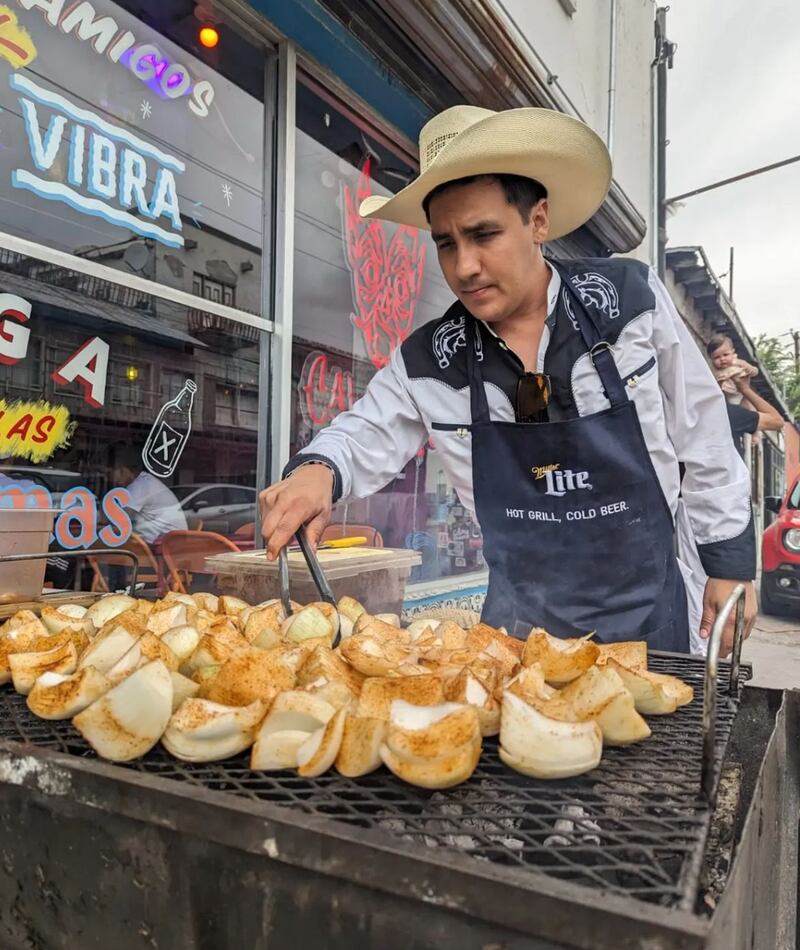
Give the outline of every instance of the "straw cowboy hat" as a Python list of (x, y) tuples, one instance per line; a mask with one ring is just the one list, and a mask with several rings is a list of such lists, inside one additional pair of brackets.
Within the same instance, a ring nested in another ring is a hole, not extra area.
[(363, 217), (378, 218), (423, 229), (429, 228), (422, 206), (423, 200), (438, 185), (464, 177), (495, 173), (508, 173), (537, 180), (547, 189), (550, 220), (549, 239), (556, 239), (569, 233), (590, 219), (603, 202), (611, 183), (611, 160), (603, 141), (585, 123), (556, 111), (538, 108), (522, 108), (498, 112), (472, 106), (462, 105), (449, 108), (432, 119), (422, 128), (419, 139), (420, 176), (403, 189), (391, 197), (371, 196), (362, 201), (359, 212)]

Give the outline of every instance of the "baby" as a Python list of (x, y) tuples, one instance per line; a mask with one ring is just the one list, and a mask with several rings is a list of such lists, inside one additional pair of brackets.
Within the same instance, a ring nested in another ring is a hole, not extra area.
[[(707, 345), (707, 353), (713, 365), (714, 374), (727, 400), (732, 404), (743, 404), (743, 397), (736, 384), (736, 380), (757, 375), (758, 371), (754, 366), (739, 358), (736, 354), (731, 338), (725, 335), (714, 335)], [(744, 402), (745, 408), (749, 408), (749, 403)]]

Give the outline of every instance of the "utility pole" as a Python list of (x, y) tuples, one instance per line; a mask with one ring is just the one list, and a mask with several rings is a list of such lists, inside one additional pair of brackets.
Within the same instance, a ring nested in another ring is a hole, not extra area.
[(657, 175), (656, 201), (657, 215), (657, 270), (660, 278), (664, 280), (666, 269), (666, 245), (667, 241), (666, 224), (666, 156), (667, 136), (667, 70), (672, 68), (676, 44), (670, 42), (666, 36), (666, 15), (669, 7), (657, 7), (655, 26), (655, 55), (657, 98), (656, 107), (656, 153)]
[(733, 302), (734, 272), (734, 247), (730, 246), (729, 265), (729, 271), (728, 275), (729, 283), (729, 289), (728, 296), (730, 301)]

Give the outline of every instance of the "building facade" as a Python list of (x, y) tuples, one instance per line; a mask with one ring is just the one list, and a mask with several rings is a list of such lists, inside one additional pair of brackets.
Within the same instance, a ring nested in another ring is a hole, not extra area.
[(737, 354), (759, 368), (759, 375), (754, 378), (753, 386), (760, 395), (777, 408), (786, 421), (782, 432), (759, 432), (759, 438), (744, 437), (743, 453), (751, 476), (751, 492), (757, 537), (761, 536), (771, 517), (765, 510), (764, 497), (782, 497), (798, 470), (798, 433), (782, 394), (761, 362), (755, 345), (744, 327), (738, 312), (713, 271), (702, 247), (668, 248), (666, 284), (678, 311), (704, 354), (706, 345), (716, 333), (731, 337)]
[[(356, 210), (364, 195), (396, 192), (417, 172), (417, 131), (436, 111), (462, 101), (493, 108), (538, 105), (579, 115), (610, 143), (616, 167), (611, 194), (591, 222), (550, 249), (557, 256), (632, 254), (646, 260), (653, 177), (650, 72), (654, 7), (650, 0), (540, 0), (535, 15), (523, 0), (459, 0), (438, 4), (392, 0), (221, 0), (212, 4), (178, 0), (7, 0), (0, 8), (0, 434), (0, 477), (45, 487), (58, 506), (71, 514), (56, 535), (64, 548), (123, 543), (134, 527), (114, 513), (131, 479), (168, 488), (190, 527), (252, 542), (257, 492), (277, 477), (288, 458), (361, 394), (371, 377), (415, 327), (442, 314), (451, 301), (427, 233), (360, 219)], [(479, 590), (484, 580), (480, 531), (458, 503), (430, 443), (377, 496), (337, 508), (337, 521), (374, 526), (388, 546), (418, 549), (418, 597)], [(119, 457), (130, 460), (126, 484), (118, 483)]]

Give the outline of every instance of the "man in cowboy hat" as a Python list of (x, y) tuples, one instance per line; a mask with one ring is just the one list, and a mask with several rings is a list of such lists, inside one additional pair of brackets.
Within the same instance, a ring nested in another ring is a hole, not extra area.
[[(595, 632), (600, 641), (642, 639), (655, 649), (697, 652), (736, 583), (747, 582), (747, 630), (755, 617), (755, 549), (747, 471), (733, 444), (721, 391), (657, 277), (645, 264), (629, 259), (551, 260), (542, 255), (543, 242), (563, 237), (590, 219), (605, 199), (611, 180), (611, 162), (603, 142), (580, 121), (547, 109), (518, 109), (500, 113), (459, 105), (435, 117), (420, 132), (420, 176), (395, 196), (366, 198), (360, 214), (431, 230), (444, 276), (458, 300), (440, 319), (418, 328), (371, 381), (364, 396), (289, 463), (283, 480), (262, 493), (262, 532), (272, 559), (303, 523), (313, 544), (320, 538), (336, 499), (367, 496), (388, 483), (432, 436), (449, 479), (481, 525), (490, 577), (483, 619), (523, 636), (536, 624), (561, 637)], [(722, 650), (728, 652), (733, 631), (729, 628)]]

